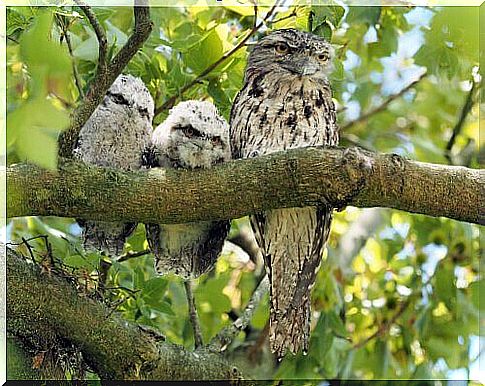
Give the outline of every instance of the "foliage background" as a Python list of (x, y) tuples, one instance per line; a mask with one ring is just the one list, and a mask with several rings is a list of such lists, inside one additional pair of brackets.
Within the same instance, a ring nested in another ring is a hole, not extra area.
[[(286, 357), (280, 365), (273, 361), (263, 340), (268, 316), (267, 297), (260, 306), (249, 328), (230, 349), (231, 355), (256, 378), (383, 378), (418, 379), (457, 377), (463, 379), (474, 376), (484, 343), (479, 333), (481, 304), (478, 295), (485, 288), (479, 263), (482, 256), (479, 227), (465, 223), (384, 209), (364, 210), (350, 207), (335, 216), (327, 252), (313, 292), (313, 331), (308, 356)], [(420, 161), (457, 164), (475, 168), (483, 167), (484, 155), (479, 146), (479, 107), (475, 90), (479, 87), (479, 7), (344, 7), (340, 5), (312, 6), (295, 4), (279, 9), (249, 41), (253, 41), (267, 30), (294, 27), (324, 35), (336, 45), (336, 57), (332, 80), (338, 104), (343, 146), (357, 145), (379, 152), (394, 152)], [(9, 164), (27, 160), (49, 168), (56, 167), (56, 137), (69, 124), (69, 114), (89, 84), (96, 67), (98, 43), (88, 22), (77, 7), (8, 7), (7, 12), (7, 148)], [(153, 125), (164, 120), (170, 99), (211, 99), (228, 119), (232, 100), (241, 86), (248, 50), (245, 45), (203, 78), (200, 74), (240, 41), (255, 24), (253, 5), (220, 7), (190, 6), (150, 8), (155, 27), (146, 44), (124, 71), (143, 78), (160, 109)], [(155, 277), (151, 254), (114, 264), (109, 271), (107, 298), (129, 320), (155, 327), (174, 342), (191, 348), (193, 341), (182, 282), (175, 277)], [(228, 243), (214, 271), (199, 279), (195, 293), (205, 342), (243, 310), (261, 270), (261, 264), (250, 261), (242, 251)], [(40, 234), (48, 235), (55, 255), (97, 283), (101, 256), (82, 252), (77, 224), (73, 219), (29, 217), (10, 220), (5, 231), (8, 239), (14, 242)], [(94, 11), (107, 32), (111, 55), (125, 43), (134, 19), (130, 7), (94, 7)], [(148, 248), (141, 224), (126, 246), (126, 251), (139, 251)], [(231, 236), (249, 233), (247, 218), (233, 221)], [(357, 226), (371, 220), (372, 227), (364, 227), (361, 241), (351, 239)], [(43, 238), (30, 241), (38, 254), (46, 250)], [(258, 7), (257, 22), (263, 20), (270, 7)], [(456, 137), (449, 152), (445, 151), (455, 131)], [(182, 96), (179, 90), (197, 79)]]

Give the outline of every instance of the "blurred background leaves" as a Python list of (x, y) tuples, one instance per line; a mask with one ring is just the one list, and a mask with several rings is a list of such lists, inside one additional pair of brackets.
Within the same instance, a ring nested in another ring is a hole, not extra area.
[[(326, 254), (313, 294), (313, 331), (308, 356), (286, 357), (281, 364), (275, 363), (266, 346), (268, 309), (267, 298), (261, 303), (252, 322), (229, 349), (230, 355), (255, 378), (304, 378), (423, 379), (455, 377), (463, 379), (476, 374), (484, 343), (479, 332), (484, 283), (479, 262), (483, 257), (480, 227), (442, 218), (433, 218), (385, 209), (375, 210), (347, 209), (336, 214)], [(296, 4), (279, 8), (250, 39), (250, 43), (270, 29), (290, 27), (309, 30), (332, 41), (337, 52), (332, 79), (339, 111), (342, 146), (358, 145), (378, 152), (394, 152), (420, 161), (461, 165), (475, 168), (483, 167), (480, 146), (477, 90), (481, 84), (478, 68), (479, 9), (472, 7), (344, 7), (338, 4), (311, 6)], [(96, 67), (98, 44), (90, 25), (77, 7), (8, 7), (7, 12), (7, 48), (8, 164), (26, 160), (51, 169), (56, 166), (56, 137), (69, 123), (69, 114), (89, 85)], [(211, 99), (228, 119), (232, 102), (241, 85), (249, 47), (243, 46), (202, 78), (200, 74), (238, 44), (267, 13), (270, 7), (259, 7), (256, 17), (252, 4), (224, 7), (190, 6), (150, 8), (155, 27), (143, 49), (132, 60), (124, 71), (143, 78), (160, 109), (154, 124), (162, 122), (169, 109), (160, 107), (171, 99)], [(111, 262), (104, 295), (129, 320), (159, 329), (169, 340), (192, 348), (193, 342), (182, 281), (175, 277), (156, 277), (150, 253), (121, 262)], [(215, 270), (197, 280), (195, 293), (205, 342), (241, 313), (255, 286), (262, 262), (250, 260), (241, 250), (228, 242)], [(5, 231), (9, 240), (17, 241), (40, 234), (48, 235), (55, 255), (97, 281), (102, 256), (82, 252), (78, 227), (72, 219), (32, 217), (10, 220)], [(107, 32), (111, 56), (125, 43), (134, 21), (130, 7), (94, 7), (94, 11)], [(141, 225), (126, 245), (126, 252), (137, 252), (148, 248)], [(233, 222), (232, 236), (250, 231), (246, 218)], [(30, 241), (35, 251), (45, 250), (43, 238)]]

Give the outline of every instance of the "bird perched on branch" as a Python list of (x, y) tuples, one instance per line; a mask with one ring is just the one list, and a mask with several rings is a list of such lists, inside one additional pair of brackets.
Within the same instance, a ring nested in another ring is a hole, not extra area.
[[(140, 169), (142, 165), (142, 154), (149, 143), (152, 131), (152, 123), (154, 112), (154, 102), (148, 90), (141, 79), (128, 75), (120, 75), (109, 89), (101, 104), (97, 108), (80, 131), (79, 141), (74, 152), (74, 157), (88, 164), (104, 167), (110, 167), (130, 171)], [(113, 257), (120, 255), (123, 249), (126, 238), (131, 234), (136, 227), (136, 223), (109, 222), (103, 221), (87, 221), (79, 219), (78, 222), (82, 229), (84, 248), (88, 251), (97, 251)]]
[[(338, 130), (335, 105), (332, 100), (332, 92), (328, 77), (331, 70), (333, 51), (330, 43), (315, 35), (293, 29), (275, 30), (263, 38), (254, 47), (249, 56), (243, 87), (236, 97), (231, 113), (230, 134), (233, 158), (247, 158), (299, 147), (323, 145), (330, 146), (338, 144)], [(251, 221), (256, 238), (263, 254), (270, 281), (270, 343), (272, 351), (280, 358), (287, 352), (307, 351), (310, 331), (310, 295), (322, 258), (322, 253), (329, 234), (332, 208), (323, 202), (319, 207), (310, 207), (272, 210), (252, 216)]]
[[(152, 154), (149, 158), (153, 160), (152, 166), (160, 166), (166, 168), (196, 169), (203, 168), (210, 168), (215, 165), (229, 160), (231, 156), (229, 141), (229, 127), (227, 123), (219, 114), (214, 104), (204, 101), (187, 101), (180, 103), (171, 110), (167, 119), (154, 130), (152, 137)], [(179, 224), (146, 224), (147, 240), (155, 258), (155, 269), (157, 273), (162, 274), (172, 273), (182, 277), (185, 283), (189, 305), (193, 304), (190, 285), (191, 280), (210, 270), (214, 265), (222, 249), (224, 241), (228, 234), (230, 225), (228, 220), (222, 221), (207, 221)], [(198, 322), (191, 320), (195, 330)], [(201, 344), (196, 338), (196, 346)], [(196, 313), (194, 308), (191, 312)]]

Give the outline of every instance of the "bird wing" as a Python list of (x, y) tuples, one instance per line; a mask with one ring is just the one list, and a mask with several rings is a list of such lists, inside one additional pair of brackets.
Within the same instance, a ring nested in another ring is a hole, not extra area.
[(197, 263), (195, 268), (194, 266), (194, 275), (197, 277), (213, 268), (222, 250), (224, 242), (230, 230), (230, 221), (226, 220), (214, 221), (208, 230), (202, 243), (201, 244), (197, 254)]
[(264, 231), (262, 239), (267, 242), (266, 249), (266, 263), (270, 274), (271, 286), (270, 339), (272, 351), (279, 357), (283, 357), (288, 349), (294, 353), (307, 350), (310, 330), (310, 295), (322, 258), (323, 249), (329, 234), (331, 215), (331, 208), (326, 206), (316, 207), (281, 209), (268, 212), (266, 222), (263, 227)]

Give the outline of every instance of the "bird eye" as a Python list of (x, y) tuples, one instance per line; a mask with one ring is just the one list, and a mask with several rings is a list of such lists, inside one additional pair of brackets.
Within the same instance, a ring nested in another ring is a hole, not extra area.
[(329, 58), (328, 54), (323, 53), (318, 55), (318, 59), (321, 61), (327, 61)]
[(289, 50), (289, 46), (287, 44), (283, 43), (278, 43), (275, 47), (275, 51), (279, 54), (286, 54)]
[(217, 146), (221, 144), (221, 138), (219, 137), (214, 137), (211, 139), (211, 143), (215, 146)]
[(182, 130), (185, 136), (189, 138), (193, 137), (195, 133), (194, 129), (191, 127), (187, 127)]
[(129, 102), (125, 99), (123, 95), (119, 94), (109, 93), (108, 91), (108, 95), (110, 96), (114, 103), (122, 105), (129, 105)]

